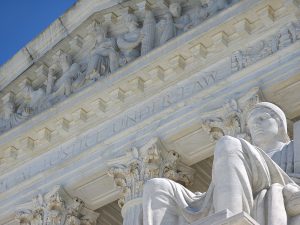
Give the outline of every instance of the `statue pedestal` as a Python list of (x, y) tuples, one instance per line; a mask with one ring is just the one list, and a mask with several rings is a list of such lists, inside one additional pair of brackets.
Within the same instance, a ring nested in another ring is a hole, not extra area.
[(233, 214), (232, 212), (228, 210), (223, 210), (225, 211), (221, 211), (210, 216), (197, 221), (191, 224), (192, 225), (259, 225), (254, 219), (250, 217), (251, 216), (244, 212), (242, 212), (237, 214)]

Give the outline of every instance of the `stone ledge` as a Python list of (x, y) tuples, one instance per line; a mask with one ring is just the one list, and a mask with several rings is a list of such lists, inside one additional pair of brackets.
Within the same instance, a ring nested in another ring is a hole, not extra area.
[(250, 217), (251, 216), (244, 212), (242, 212), (237, 214), (233, 214), (230, 210), (226, 209), (226, 210), (221, 211), (214, 214), (210, 216), (203, 219), (197, 221), (191, 224), (192, 225), (259, 225), (254, 219)]

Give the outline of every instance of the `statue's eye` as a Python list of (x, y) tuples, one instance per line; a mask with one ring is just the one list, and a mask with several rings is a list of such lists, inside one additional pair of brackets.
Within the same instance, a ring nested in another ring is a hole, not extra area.
[(271, 115), (268, 113), (266, 113), (262, 115), (258, 118), (262, 121), (263, 120), (265, 120), (271, 118)]

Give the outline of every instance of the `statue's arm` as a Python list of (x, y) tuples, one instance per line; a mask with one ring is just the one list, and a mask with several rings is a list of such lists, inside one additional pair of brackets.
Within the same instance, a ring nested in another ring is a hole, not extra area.
[(142, 40), (141, 35), (142, 37), (141, 33), (139, 37), (136, 41), (133, 41), (131, 42), (126, 40), (122, 37), (118, 37), (117, 42), (118, 47), (121, 49), (130, 50), (136, 47), (141, 43)]

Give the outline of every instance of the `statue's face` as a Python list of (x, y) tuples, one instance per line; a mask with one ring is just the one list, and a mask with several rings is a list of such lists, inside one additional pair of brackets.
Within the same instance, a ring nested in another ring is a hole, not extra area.
[(181, 7), (178, 3), (174, 3), (170, 5), (169, 9), (173, 17), (177, 18), (181, 16)]
[(269, 110), (262, 108), (255, 108), (250, 114), (249, 118), (248, 119), (248, 125), (253, 142), (258, 146), (262, 146), (260, 145), (265, 142), (269, 143), (271, 141), (278, 141), (279, 126), (277, 121)]

